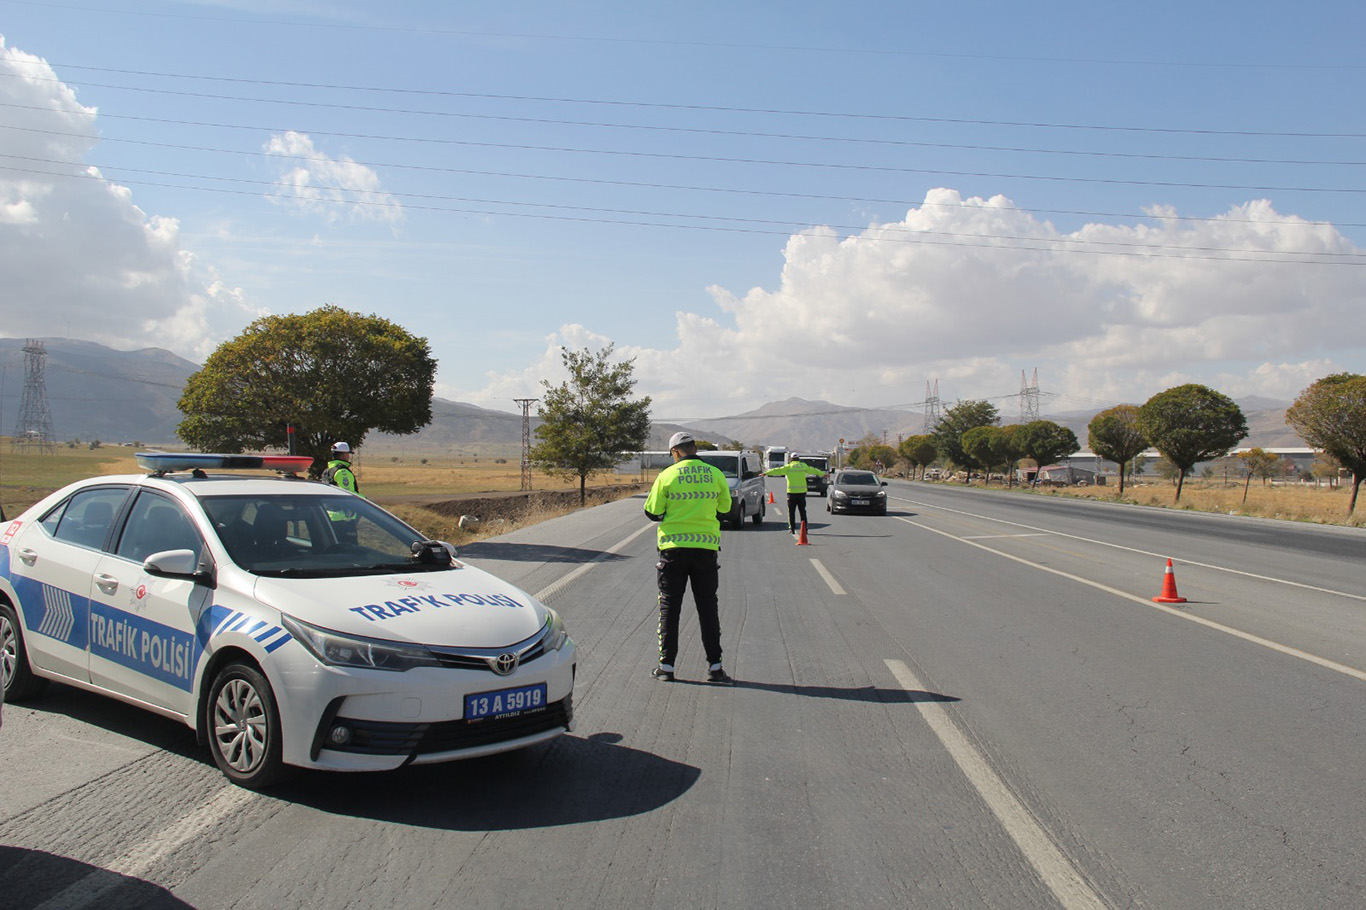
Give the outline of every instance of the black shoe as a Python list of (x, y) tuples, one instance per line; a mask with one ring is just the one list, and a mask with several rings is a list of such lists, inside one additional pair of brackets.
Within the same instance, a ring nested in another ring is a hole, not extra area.
[(652, 675), (656, 680), (672, 682), (675, 679), (674, 672), (670, 670), (666, 670), (658, 666), (652, 670)]
[(723, 668), (718, 668), (709, 671), (708, 681), (715, 684), (726, 685), (734, 685), (735, 680), (727, 674)]

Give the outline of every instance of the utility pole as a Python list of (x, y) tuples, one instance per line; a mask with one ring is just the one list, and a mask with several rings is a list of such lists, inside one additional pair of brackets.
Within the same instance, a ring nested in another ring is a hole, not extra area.
[(528, 491), (532, 490), (531, 481), (530, 450), (531, 446), (530, 417), (530, 406), (539, 399), (531, 398), (522, 398), (513, 400), (522, 406), (522, 441), (521, 464), (521, 491)]
[(1032, 385), (1027, 382), (1025, 373), (1022, 369), (1021, 378), (1020, 405), (1020, 423), (1024, 424), (1035, 421), (1040, 420), (1039, 407), (1039, 390), (1037, 368), (1034, 368)]
[(936, 378), (933, 382), (933, 391), (931, 391), (931, 383), (927, 379), (926, 386), (924, 428), (924, 434), (931, 434), (937, 427), (941, 418), (941, 404), (939, 394), (938, 381)]
[(25, 355), (25, 385), (22, 395), (19, 418), (11, 442), (11, 450), (23, 450), (35, 448), (44, 453), (51, 454), (56, 452), (55, 435), (45, 389), (44, 369), (46, 353), (44, 342), (36, 339), (28, 339), (22, 349)]

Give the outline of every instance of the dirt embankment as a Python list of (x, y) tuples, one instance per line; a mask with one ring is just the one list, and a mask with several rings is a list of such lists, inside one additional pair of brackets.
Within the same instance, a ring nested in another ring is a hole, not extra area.
[[(491, 492), (467, 494), (386, 497), (380, 504), (400, 504), (418, 506), (443, 516), (456, 519), (465, 515), (473, 516), (483, 522), (502, 520), (508, 522), (523, 521), (536, 515), (573, 510), (579, 506), (579, 491), (575, 490)], [(586, 492), (586, 505), (592, 507), (648, 491), (649, 484), (619, 484), (589, 488)]]

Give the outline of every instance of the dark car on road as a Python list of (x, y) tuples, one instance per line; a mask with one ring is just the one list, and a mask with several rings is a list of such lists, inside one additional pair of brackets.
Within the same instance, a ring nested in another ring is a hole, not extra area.
[(873, 471), (850, 469), (837, 472), (830, 487), (827, 510), (833, 514), (846, 513), (858, 513), (887, 515), (887, 504), (886, 481), (881, 481)]

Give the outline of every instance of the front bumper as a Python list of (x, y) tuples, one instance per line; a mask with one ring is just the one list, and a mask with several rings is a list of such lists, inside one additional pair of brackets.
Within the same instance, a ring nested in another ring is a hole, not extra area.
[[(476, 669), (420, 668), (400, 673), (327, 667), (316, 663), (284, 673), (277, 695), (281, 713), (285, 762), (295, 766), (344, 771), (387, 770), (408, 764), (449, 761), (513, 750), (557, 737), (572, 730), (576, 649), (572, 639), (557, 651), (528, 662), (507, 677)], [(514, 715), (469, 721), (464, 718), (465, 695), (523, 686), (546, 684), (546, 706)], [(345, 725), (351, 737), (344, 745), (334, 746), (328, 736), (337, 725)]]
[(850, 514), (872, 514), (881, 515), (886, 514), (887, 502), (885, 498), (881, 499), (873, 498), (866, 504), (860, 505), (853, 505), (849, 499), (841, 500), (832, 498), (830, 502), (831, 512), (835, 514), (845, 513)]

